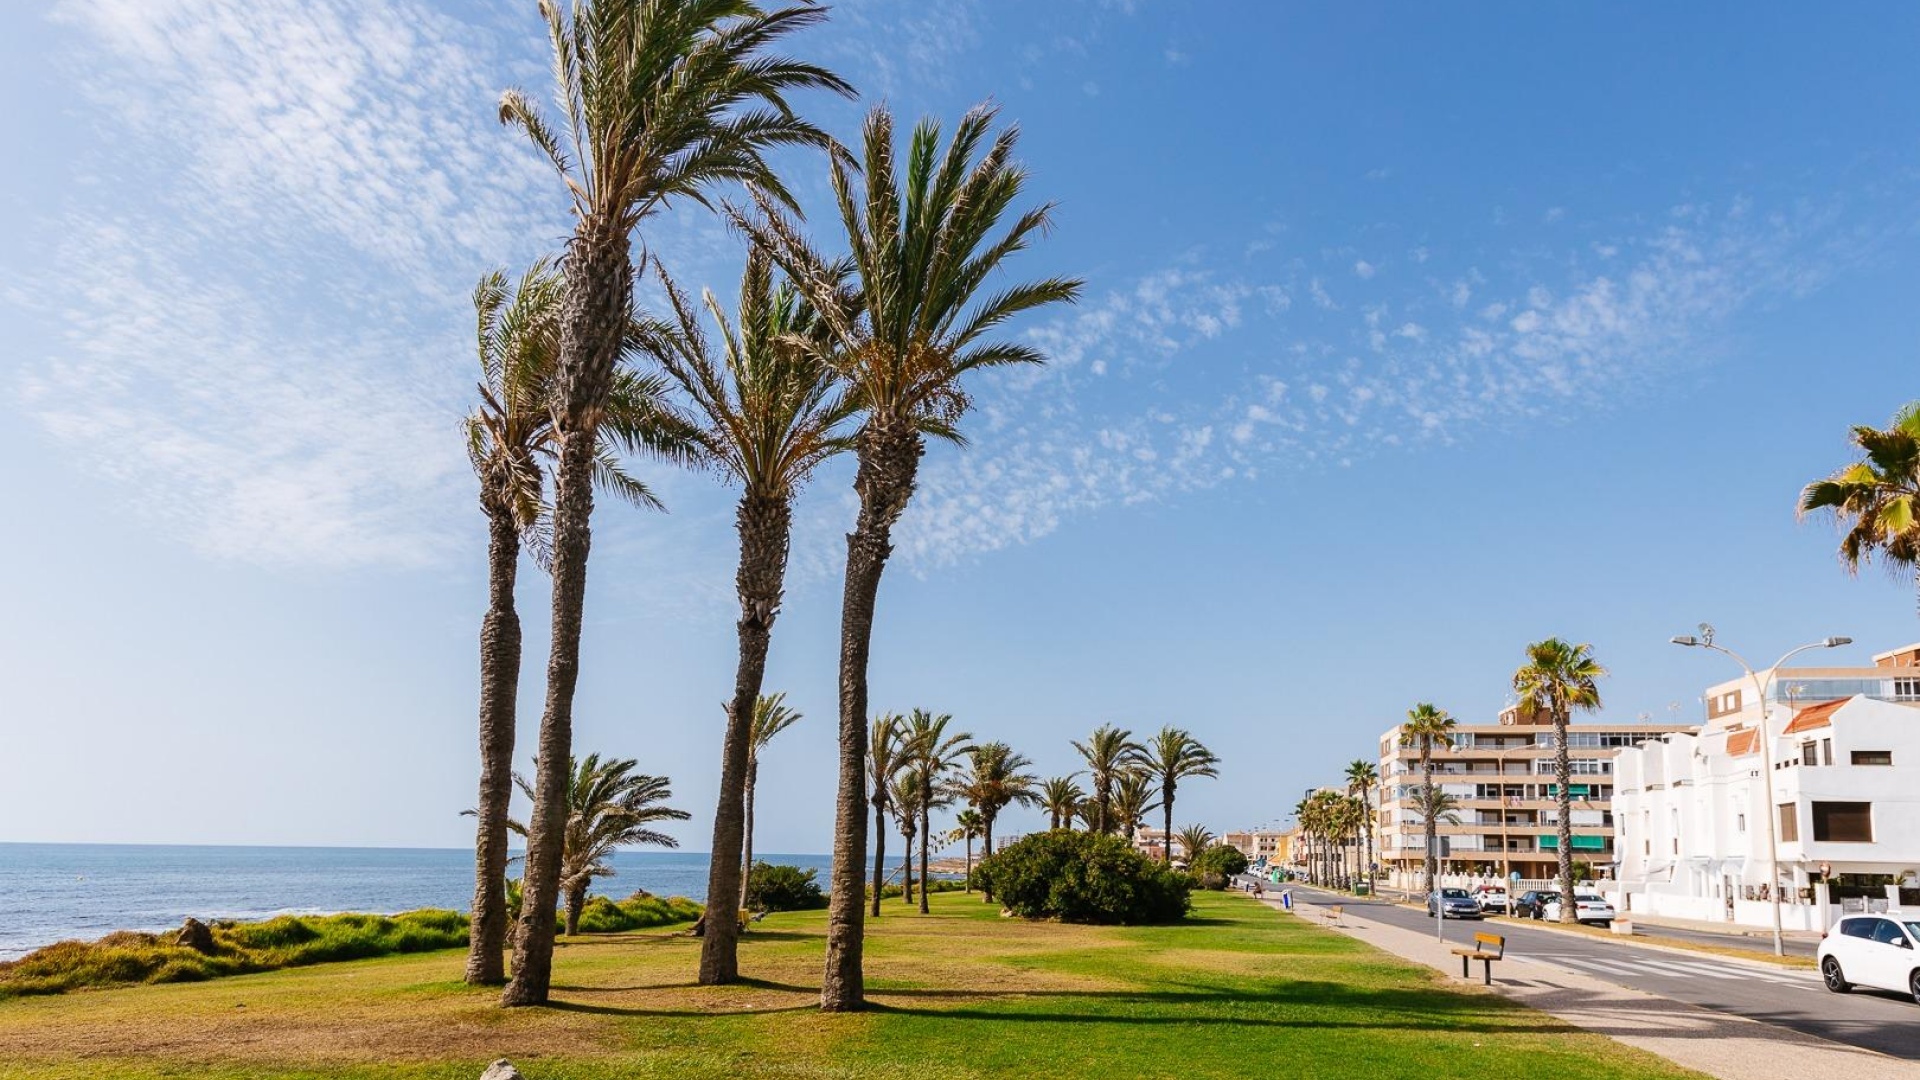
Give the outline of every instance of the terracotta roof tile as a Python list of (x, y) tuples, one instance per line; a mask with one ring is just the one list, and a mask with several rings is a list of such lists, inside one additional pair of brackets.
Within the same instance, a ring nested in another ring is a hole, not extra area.
[(1730, 732), (1727, 742), (1727, 751), (1730, 757), (1739, 757), (1754, 753), (1758, 748), (1758, 729), (1741, 729)]
[(1800, 709), (1794, 718), (1784, 730), (1784, 734), (1793, 734), (1817, 728), (1831, 726), (1831, 716), (1840, 708), (1848, 703), (1851, 699), (1841, 699)]

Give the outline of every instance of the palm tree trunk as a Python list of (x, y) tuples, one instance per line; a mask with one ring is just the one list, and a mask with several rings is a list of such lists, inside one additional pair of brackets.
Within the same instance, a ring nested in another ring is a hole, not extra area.
[(878, 588), (891, 550), (890, 533), (913, 493), (918, 463), (923, 449), (920, 436), (906, 418), (877, 413), (870, 416), (859, 434), (855, 488), (862, 503), (854, 532), (850, 534), (844, 592), (840, 668), (840, 764), (826, 954), (821, 1003), (824, 1012), (854, 1011), (864, 1007), (862, 874), (865, 851), (865, 776), (868, 696), (867, 673)]
[(1554, 711), (1554, 725), (1556, 742), (1555, 769), (1558, 788), (1557, 799), (1559, 817), (1558, 826), (1558, 873), (1562, 899), (1559, 922), (1571, 924), (1577, 920), (1573, 899), (1572, 828), (1570, 818), (1571, 805), (1570, 782), (1570, 758), (1567, 732), (1568, 716), (1565, 707), (1557, 707)]
[(964, 837), (965, 847), (965, 871), (964, 892), (972, 893), (971, 873), (973, 864), (971, 842), (972, 838), (970, 834)]
[(871, 894), (870, 898), (871, 916), (877, 918), (881, 916), (881, 903), (884, 884), (884, 851), (887, 832), (886, 825), (886, 804), (876, 800), (873, 804), (875, 844)]
[[(742, 612), (737, 624), (738, 657), (734, 695), (728, 707), (707, 893), (710, 909), (717, 907), (711, 898), (737, 896), (744, 908), (752, 858), (753, 795), (757, 771), (752, 752), (752, 716), (762, 689), (772, 627), (782, 597), (790, 538), (790, 501), (751, 495), (741, 498), (735, 520), (741, 547), (735, 582)], [(738, 919), (731, 917), (710, 918), (703, 938), (698, 980), (703, 986), (730, 983), (738, 980)]]
[(1164, 785), (1163, 802), (1163, 854), (1162, 859), (1163, 865), (1171, 866), (1171, 857), (1172, 828), (1174, 817), (1173, 807), (1174, 801), (1173, 784), (1169, 781)]
[(914, 844), (915, 832), (909, 829), (902, 829), (904, 843), (903, 880), (903, 902), (911, 907), (915, 900), (914, 875)]
[(501, 997), (505, 1006), (544, 1004), (549, 998), (556, 903), (567, 809), (566, 797), (571, 748), (573, 699), (577, 683), (593, 501), (592, 483), (599, 419), (629, 325), (634, 274), (627, 231), (613, 222), (583, 220), (571, 242), (564, 265), (565, 293), (561, 317), (559, 451), (552, 518), (552, 624), (546, 700), (537, 744), (535, 802), (529, 828), (521, 917), (516, 936), (512, 978)]
[(580, 917), (586, 901), (589, 879), (584, 879), (570, 884), (566, 890), (565, 905), (565, 933), (569, 938), (578, 934)]
[(930, 808), (923, 804), (920, 816), (920, 881), (919, 912), (926, 915), (930, 912), (928, 895), (929, 883), (928, 863), (929, 859), (930, 825)]
[[(993, 844), (992, 840), (995, 815), (982, 813), (983, 847), (983, 859), (991, 857), (993, 853)], [(991, 888), (986, 882), (982, 883), (983, 903), (991, 903), (993, 899)]]
[(1437, 817), (1435, 813), (1430, 740), (1423, 739), (1421, 753), (1421, 766), (1423, 778), (1423, 815), (1425, 819), (1425, 863), (1427, 874), (1427, 887), (1430, 892), (1437, 888), (1438, 849), (1437, 842)]
[(522, 642), (514, 595), (519, 549), (519, 530), (504, 498), (484, 498), (489, 520), (489, 608), (483, 621), (480, 645), (481, 687), (479, 709), (481, 775), (476, 813), (476, 878), (465, 979), (470, 985), (497, 985), (505, 982), (504, 956), (509, 921), (504, 890), (510, 834), (506, 822), (512, 791), (512, 766)]

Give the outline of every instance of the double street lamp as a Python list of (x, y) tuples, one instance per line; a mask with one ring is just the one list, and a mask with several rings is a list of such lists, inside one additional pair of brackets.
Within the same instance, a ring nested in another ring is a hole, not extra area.
[(1765, 789), (1769, 877), (1768, 891), (1771, 901), (1773, 951), (1776, 956), (1784, 956), (1777, 849), (1777, 824), (1778, 808), (1774, 801), (1772, 745), (1769, 727), (1770, 707), (1766, 693), (1785, 661), (1800, 653), (1819, 648), (1833, 648), (1852, 643), (1849, 637), (1830, 637), (1791, 649), (1768, 669), (1764, 684), (1753, 668), (1738, 654), (1714, 641), (1715, 630), (1710, 624), (1701, 623), (1698, 636), (1676, 636), (1669, 639), (1675, 645), (1706, 648), (1729, 656), (1745, 670), (1755, 689), (1761, 713), (1759, 736), (1763, 759), (1763, 776)]

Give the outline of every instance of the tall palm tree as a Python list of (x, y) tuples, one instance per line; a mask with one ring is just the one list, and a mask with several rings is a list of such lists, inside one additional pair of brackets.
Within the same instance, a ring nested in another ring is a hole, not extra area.
[(515, 942), (513, 976), (502, 997), (505, 1005), (545, 1004), (551, 977), (553, 923), (540, 914), (558, 894), (565, 815), (563, 764), (571, 753), (573, 699), (578, 677), (597, 437), (622, 349), (629, 344), (634, 280), (633, 233), (645, 220), (677, 199), (705, 204), (714, 186), (747, 181), (771, 200), (788, 196), (762, 155), (770, 148), (795, 145), (830, 146), (829, 136), (790, 111), (788, 94), (813, 87), (852, 94), (844, 80), (820, 67), (767, 52), (780, 38), (823, 21), (826, 9), (809, 4), (764, 11), (747, 0), (576, 0), (564, 15), (557, 0), (540, 3), (551, 44), (561, 127), (557, 132), (523, 92), (509, 89), (498, 104), (501, 121), (520, 130), (558, 173), (570, 197), (576, 225), (562, 264), (564, 283), (556, 384), (551, 403), (559, 448), (552, 516), (552, 626), (546, 697), (536, 758), (539, 764), (524, 880), (523, 914)]
[(1596, 711), (1602, 706), (1596, 680), (1609, 674), (1594, 658), (1590, 644), (1574, 644), (1558, 638), (1550, 638), (1527, 645), (1527, 662), (1515, 671), (1512, 684), (1523, 710), (1548, 715), (1554, 727), (1556, 793), (1558, 808), (1558, 874), (1562, 898), (1560, 921), (1570, 923), (1574, 921), (1571, 807), (1571, 771), (1567, 729), (1573, 710)]
[(972, 893), (971, 873), (973, 862), (973, 842), (984, 836), (984, 819), (977, 809), (968, 808), (957, 814), (955, 820), (955, 827), (948, 835), (946, 842), (962, 841), (965, 846), (965, 861), (964, 892)]
[[(1013, 804), (1032, 805), (1037, 801), (1036, 778), (1028, 771), (1032, 762), (1003, 742), (994, 741), (972, 747), (968, 755), (967, 770), (954, 784), (955, 793), (981, 815), (984, 854), (993, 854), (993, 828), (999, 813)], [(983, 900), (992, 901), (991, 888), (983, 888)]]
[(1156, 799), (1155, 777), (1144, 769), (1137, 768), (1122, 772), (1115, 782), (1112, 802), (1110, 809), (1116, 830), (1132, 843), (1147, 814), (1160, 805)]
[(884, 856), (886, 833), (886, 817), (892, 807), (892, 780), (904, 764), (903, 718), (894, 713), (876, 718), (870, 730), (870, 743), (865, 760), (872, 792), (869, 798), (873, 810), (875, 838), (871, 893), (869, 898), (871, 915), (878, 918), (881, 913), (881, 895), (885, 877)]
[[(753, 706), (744, 790), (743, 860), (741, 865), (742, 887), (740, 895), (745, 906), (745, 877), (753, 864), (754, 800), (761, 753), (774, 737), (802, 718), (801, 714), (784, 704), (785, 692), (759, 696)], [(715, 933), (715, 925), (708, 926), (708, 937)], [(730, 920), (720, 919), (716, 923), (724, 923)], [(737, 937), (737, 920), (733, 929)]]
[(1016, 284), (980, 298), (984, 285), (1006, 261), (1048, 229), (1052, 208), (1042, 205), (1006, 218), (1026, 186), (1027, 173), (1012, 157), (1018, 133), (1010, 127), (990, 139), (996, 110), (981, 106), (966, 113), (943, 154), (939, 124), (923, 119), (911, 136), (904, 178), (896, 171), (893, 117), (884, 106), (870, 111), (863, 135), (864, 168), (833, 157), (830, 178), (851, 254), (857, 288), (844, 289), (770, 192), (754, 189), (759, 218), (734, 217), (755, 241), (767, 247), (827, 320), (835, 340), (829, 361), (839, 367), (865, 413), (856, 437), (858, 517), (848, 542), (843, 605), (840, 682), (841, 762), (822, 1010), (847, 1011), (863, 1007), (862, 918), (858, 898), (865, 830), (862, 760), (866, 745), (868, 655), (878, 589), (891, 549), (891, 531), (911, 499), (927, 435), (960, 442), (958, 423), (971, 404), (961, 382), (971, 373), (999, 366), (1043, 362), (1043, 355), (1031, 345), (993, 340), (995, 329), (1024, 312), (1077, 297), (1080, 282), (1057, 278)]
[(1920, 493), (1920, 401), (1901, 408), (1886, 429), (1856, 425), (1849, 438), (1864, 456), (1828, 478), (1808, 484), (1801, 493), (1799, 515), (1830, 512), (1843, 531), (1838, 557), (1851, 574), (1877, 554), (1890, 570), (1914, 574), (1916, 593), (1920, 591)]
[[(676, 848), (679, 841), (653, 828), (658, 822), (689, 819), (690, 814), (661, 804), (672, 797), (669, 778), (633, 773), (638, 762), (628, 759), (601, 760), (595, 753), (580, 761), (569, 761), (566, 817), (561, 865), (561, 889), (565, 902), (565, 933), (574, 936), (592, 879), (614, 874), (606, 859), (618, 848), (639, 845)], [(513, 783), (531, 799), (536, 786), (524, 776), (515, 772)], [(529, 833), (525, 824), (509, 818), (508, 829), (524, 838)]]
[[(1422, 781), (1422, 798), (1430, 801), (1434, 792), (1432, 755), (1436, 746), (1451, 747), (1457, 721), (1445, 711), (1429, 703), (1419, 703), (1407, 713), (1407, 720), (1400, 729), (1399, 746), (1418, 749)], [(1438, 859), (1437, 844), (1437, 823), (1430, 814), (1425, 819), (1425, 865), (1429, 890), (1437, 886)]]
[(1089, 824), (1092, 830), (1103, 834), (1111, 831), (1112, 825), (1109, 814), (1114, 782), (1120, 774), (1135, 766), (1145, 748), (1132, 739), (1130, 731), (1118, 728), (1111, 724), (1103, 724), (1094, 730), (1085, 742), (1073, 741), (1072, 745), (1082, 756), (1087, 765), (1095, 813)]
[[(751, 865), (751, 794), (760, 696), (773, 626), (783, 597), (794, 498), (818, 465), (851, 444), (841, 426), (853, 413), (849, 397), (836, 388), (836, 375), (809, 350), (794, 346), (789, 338), (821, 334), (823, 326), (789, 283), (778, 282), (764, 250), (750, 248), (733, 319), (710, 290), (702, 293), (719, 344), (715, 349), (687, 297), (662, 268), (657, 273), (675, 319), (657, 335), (662, 366), (684, 392), (698, 416), (697, 437), (704, 461), (742, 489), (735, 516), (740, 552), (736, 571), (738, 656), (733, 697), (727, 704), (708, 896), (744, 895), (745, 877)], [(717, 919), (704, 934), (698, 981), (704, 984), (732, 983), (738, 976), (737, 922)], [(739, 862), (716, 853), (742, 851)]]
[(1202, 825), (1192, 823), (1178, 832), (1177, 838), (1181, 845), (1184, 859), (1191, 867), (1200, 854), (1212, 846), (1215, 838), (1211, 832)]
[(958, 769), (960, 760), (972, 749), (970, 733), (946, 734), (953, 717), (947, 714), (936, 715), (922, 709), (913, 709), (906, 725), (907, 767), (915, 773), (921, 794), (919, 809), (920, 865), (920, 913), (930, 913), (927, 893), (929, 850), (931, 840), (930, 813), (934, 807), (945, 804), (951, 796), (947, 781), (950, 774)]
[[(1146, 744), (1143, 761), (1157, 780), (1165, 833), (1171, 835), (1176, 789), (1179, 781), (1191, 777), (1217, 778), (1219, 758), (1186, 731), (1167, 725)], [(1163, 851), (1163, 863), (1171, 863), (1170, 844)]]
[(1361, 819), (1365, 845), (1363, 866), (1365, 870), (1365, 878), (1371, 890), (1373, 882), (1375, 811), (1375, 796), (1379, 781), (1377, 766), (1372, 762), (1362, 759), (1357, 759), (1349, 763), (1345, 771), (1348, 794), (1359, 803), (1362, 811)]
[[(479, 986), (505, 982), (504, 954), (509, 923), (505, 891), (518, 685), (521, 668), (521, 628), (515, 601), (517, 570), (523, 545), (541, 562), (546, 559), (546, 471), (558, 448), (548, 402), (556, 376), (561, 280), (548, 261), (539, 259), (511, 287), (503, 270), (485, 274), (473, 292), (481, 377), (478, 391), (481, 403), (465, 420), (465, 442), (480, 485), (480, 505), (489, 522), (488, 605), (480, 636), (480, 780), (476, 816), (476, 878), (465, 980)], [(600, 489), (639, 506), (660, 508), (649, 489), (621, 467), (614, 446), (675, 457), (684, 434), (662, 421), (670, 415), (661, 398), (663, 382), (624, 369), (617, 374), (597, 453), (594, 481)]]
[(1310, 797), (1298, 801), (1292, 811), (1296, 825), (1298, 849), (1296, 853), (1299, 861), (1306, 864), (1310, 880), (1313, 873), (1313, 840), (1316, 822), (1316, 807)]
[(890, 805), (900, 832), (905, 842), (905, 856), (902, 869), (903, 887), (903, 899), (908, 905), (915, 902), (915, 889), (913, 862), (914, 840), (919, 831), (929, 793), (916, 769), (909, 763), (903, 765), (888, 781)]
[(1051, 829), (1071, 828), (1080, 805), (1086, 799), (1086, 794), (1073, 779), (1076, 774), (1050, 778), (1041, 784), (1037, 792), (1040, 805), (1046, 809), (1049, 815)]

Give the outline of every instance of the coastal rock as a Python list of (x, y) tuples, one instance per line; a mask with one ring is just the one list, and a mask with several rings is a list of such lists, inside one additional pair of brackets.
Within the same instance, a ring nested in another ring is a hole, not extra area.
[(189, 916), (176, 936), (175, 943), (203, 954), (212, 954), (215, 950), (215, 944), (211, 930), (206, 924)]
[(512, 1064), (508, 1059), (502, 1058), (493, 1062), (481, 1076), (479, 1080), (524, 1080), (523, 1076)]

